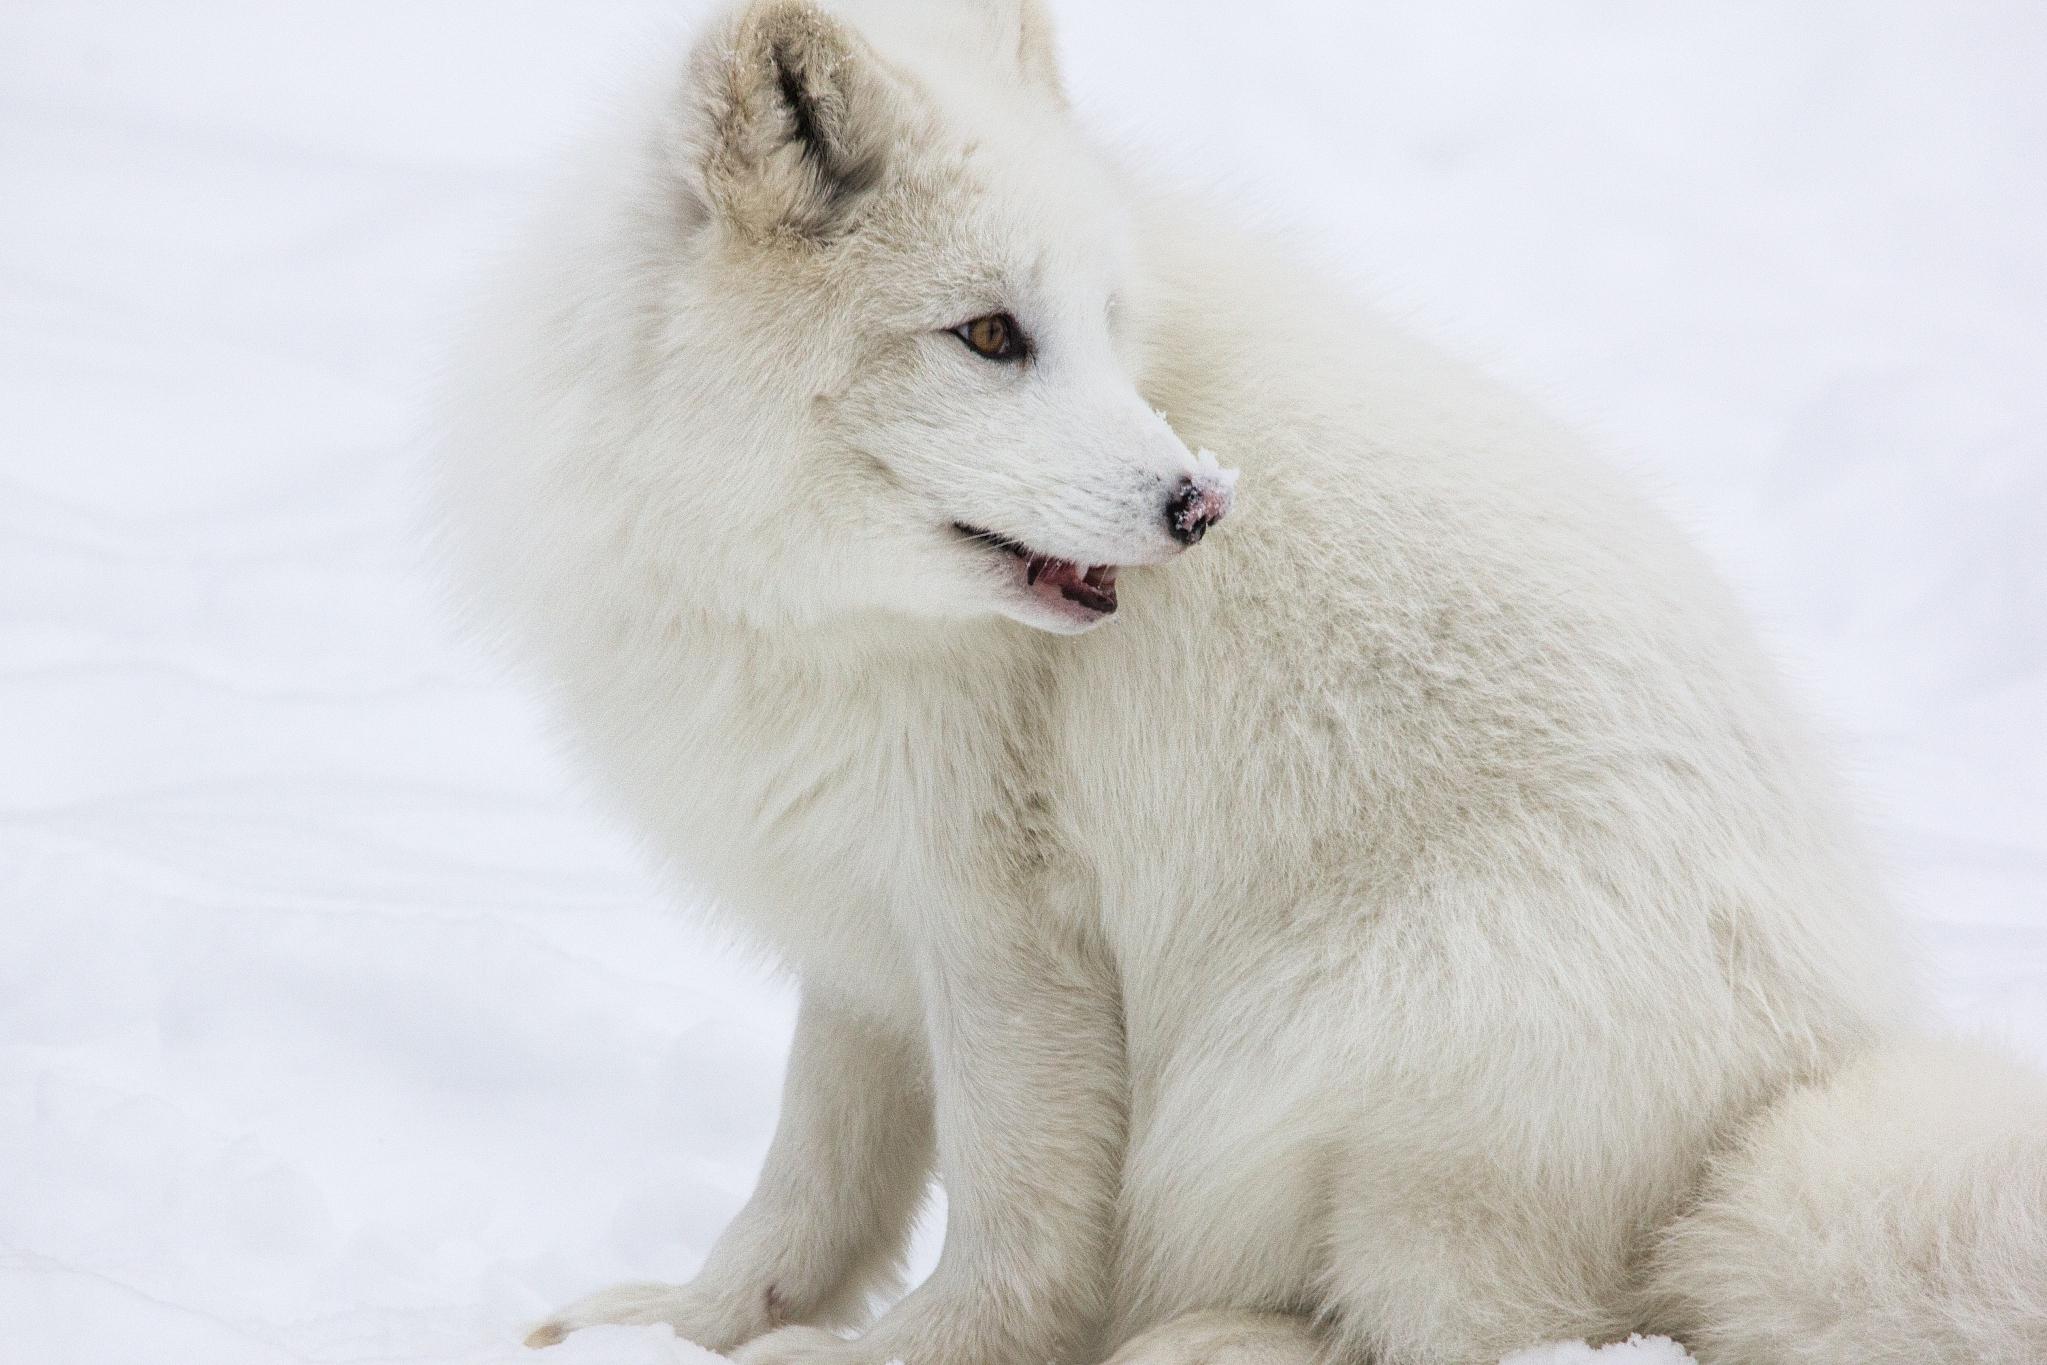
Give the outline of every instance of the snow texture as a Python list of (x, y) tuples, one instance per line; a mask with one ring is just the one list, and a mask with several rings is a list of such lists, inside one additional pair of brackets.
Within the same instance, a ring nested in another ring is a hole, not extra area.
[(1513, 1354), (1502, 1361), (1500, 1365), (1685, 1365), (1694, 1359), (1689, 1353), (1665, 1336), (1648, 1337), (1633, 1336), (1628, 1341), (1595, 1348), (1581, 1341), (1549, 1345)]
[[(0, 1161), (0, 1361), (10, 1365), (510, 1364), (523, 1329), (552, 1306), (615, 1279), (687, 1275), (746, 1189), (769, 1134), (791, 1014), (786, 992), (679, 915), (553, 757), (533, 706), (447, 627), (417, 549), (420, 408), (443, 319), (544, 168), (620, 71), (652, 61), (680, 24), (659, 7), (621, 3), (368, 0), (343, 6), (23, 0), (0, 7)], [(1951, 1018), (2047, 1056), (2047, 583), (2039, 545), (2047, 514), (2046, 7), (1820, 0), (1798, 5), (1363, 5), (1136, 0), (1059, 6), (1078, 103), (1153, 163), (1293, 223), (1345, 273), (1596, 429), (1688, 514), (1837, 732), (1924, 941), (1934, 995)], [(558, 1347), (548, 1365), (654, 1365), (705, 1359), (654, 1329), (605, 1329)], [(1528, 1360), (1682, 1359), (1646, 1345)]]

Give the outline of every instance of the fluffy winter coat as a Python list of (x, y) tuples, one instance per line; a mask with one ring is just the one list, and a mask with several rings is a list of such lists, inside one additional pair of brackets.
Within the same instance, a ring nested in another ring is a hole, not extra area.
[[(2047, 1103), (2038, 1079), (1974, 1046), (1919, 1041), (1891, 919), (1826, 774), (1727, 594), (1686, 542), (1543, 413), (1392, 325), (1199, 201), (1145, 190), (1087, 141), (1062, 99), (1047, 22), (1034, 3), (958, 0), (827, 14), (804, 0), (761, 0), (717, 20), (624, 127), (600, 139), (478, 312), (448, 400), (444, 503), (464, 581), (543, 680), (589, 767), (662, 859), (801, 979), (803, 1004), (778, 1133), (758, 1190), (689, 1285), (624, 1286), (575, 1305), (534, 1334), (540, 1344), (588, 1322), (658, 1322), (753, 1365), (1043, 1365), (1043, 1361), (1476, 1363), (1549, 1339), (1670, 1332), (1710, 1365), (2047, 1361)], [(867, 1323), (934, 1172), (950, 1198), (946, 1248), (932, 1279)]]

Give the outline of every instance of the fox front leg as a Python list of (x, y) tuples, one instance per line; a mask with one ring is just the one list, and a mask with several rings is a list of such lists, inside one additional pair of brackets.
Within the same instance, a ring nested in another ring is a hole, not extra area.
[(939, 1167), (949, 1196), (945, 1250), (932, 1277), (852, 1341), (802, 1327), (768, 1335), (737, 1354), (741, 1365), (1029, 1365), (1091, 1358), (1105, 1314), (1116, 1184), (1122, 1157), (1125, 1099), (1122, 1035), (1113, 972), (1036, 916), (949, 916), (922, 936), (920, 970), (933, 1066)]
[(599, 1292), (564, 1309), (530, 1335), (528, 1345), (552, 1345), (577, 1328), (597, 1324), (668, 1324), (683, 1338), (723, 1352), (788, 1324), (849, 1325), (857, 1321), (871, 1294), (893, 1288), (912, 1218), (928, 1182), (933, 1146), (928, 1068), (922, 1044), (843, 1006), (823, 991), (804, 990), (775, 1137), (754, 1194), (717, 1241), (698, 1276), (688, 1284), (630, 1283)]

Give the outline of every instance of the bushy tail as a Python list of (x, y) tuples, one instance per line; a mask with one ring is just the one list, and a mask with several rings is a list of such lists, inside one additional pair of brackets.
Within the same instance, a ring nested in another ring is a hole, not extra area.
[(1704, 1365), (2035, 1365), (2047, 1362), (2047, 1079), (1985, 1047), (1955, 1042), (1920, 1042), (1878, 1049), (1828, 1079), (1786, 1095), (1714, 1166), (1701, 1204), (1676, 1223), (1658, 1253), (1657, 1286), (1667, 1314)]

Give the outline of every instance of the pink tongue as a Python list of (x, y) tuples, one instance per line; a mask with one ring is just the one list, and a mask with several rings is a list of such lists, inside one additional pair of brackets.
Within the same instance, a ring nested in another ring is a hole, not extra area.
[(1036, 557), (1029, 562), (1027, 575), (1035, 592), (1044, 597), (1075, 602), (1097, 612), (1107, 613), (1115, 610), (1114, 568), (1102, 565), (1091, 570), (1069, 561), (1047, 557)]

